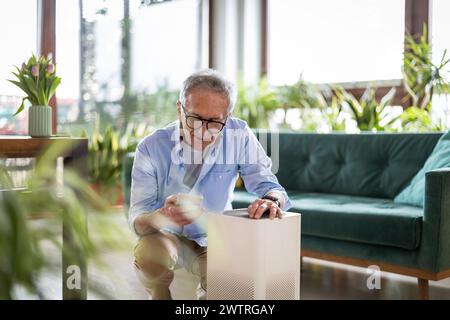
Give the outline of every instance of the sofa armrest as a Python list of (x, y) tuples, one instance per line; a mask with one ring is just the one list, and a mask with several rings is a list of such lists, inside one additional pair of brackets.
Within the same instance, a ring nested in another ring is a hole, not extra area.
[(432, 268), (435, 272), (441, 272), (450, 269), (450, 168), (442, 168), (430, 171), (426, 174), (423, 231), (422, 241), (423, 251), (428, 251)]

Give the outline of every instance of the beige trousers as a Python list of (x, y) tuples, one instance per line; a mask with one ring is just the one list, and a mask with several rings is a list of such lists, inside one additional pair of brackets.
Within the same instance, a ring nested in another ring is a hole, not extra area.
[(206, 266), (207, 248), (199, 246), (196, 242), (183, 237), (167, 232), (161, 231), (146, 235), (140, 238), (134, 250), (134, 263), (138, 276), (152, 299), (158, 300), (162, 299), (166, 300), (172, 298), (169, 287), (173, 280), (174, 276), (174, 270), (178, 268), (184, 267), (187, 271), (200, 277), (200, 282), (197, 289), (197, 295), (200, 300), (206, 299)]

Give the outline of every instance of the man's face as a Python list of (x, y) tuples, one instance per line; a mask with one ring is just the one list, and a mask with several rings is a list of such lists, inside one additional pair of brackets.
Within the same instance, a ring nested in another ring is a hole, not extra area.
[(195, 126), (198, 129), (193, 129), (188, 126), (186, 122), (186, 116), (196, 117), (205, 120), (220, 122), (224, 123), (228, 116), (227, 110), (228, 106), (228, 102), (226, 96), (204, 89), (198, 89), (192, 91), (187, 95), (185, 100), (184, 111), (180, 101), (177, 103), (178, 111), (178, 115), (185, 133), (190, 133), (185, 135), (187, 142), (197, 150), (203, 149), (210, 144), (214, 142), (217, 137), (218, 131), (213, 129), (218, 124), (209, 124), (210, 130), (207, 130), (207, 124), (204, 120), (201, 126), (201, 121), (193, 118), (189, 119), (192, 128), (192, 121), (196, 121)]

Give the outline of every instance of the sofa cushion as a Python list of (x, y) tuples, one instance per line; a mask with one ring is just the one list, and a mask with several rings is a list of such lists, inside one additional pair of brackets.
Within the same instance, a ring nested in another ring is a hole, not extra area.
[(394, 202), (423, 207), (424, 206), (425, 184), (425, 174), (429, 171), (446, 167), (450, 167), (450, 131), (441, 137), (433, 151), (426, 161), (423, 167), (414, 177), (408, 186), (394, 198)]
[[(302, 213), (302, 234), (319, 237), (394, 247), (411, 250), (415, 249), (420, 245), (423, 210), (417, 207), (398, 204), (389, 199), (385, 199), (329, 194), (287, 192), (293, 205), (290, 211)], [(233, 207), (246, 207), (255, 197), (244, 191), (235, 191), (235, 198), (233, 202)]]

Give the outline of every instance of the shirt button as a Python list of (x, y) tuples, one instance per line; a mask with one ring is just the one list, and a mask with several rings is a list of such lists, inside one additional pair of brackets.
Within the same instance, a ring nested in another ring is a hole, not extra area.
[(222, 175), (219, 175), (219, 179), (222, 179)]

